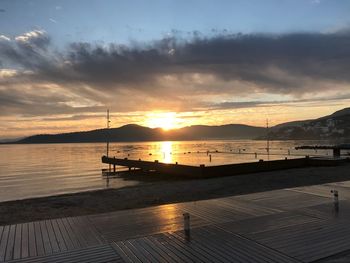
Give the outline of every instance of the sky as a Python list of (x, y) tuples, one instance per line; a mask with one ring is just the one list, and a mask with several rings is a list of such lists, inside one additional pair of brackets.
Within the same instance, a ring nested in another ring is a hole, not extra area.
[(107, 108), (111, 111), (112, 127), (133, 123), (151, 127), (162, 127), (166, 129), (198, 124), (217, 125), (231, 123), (239, 123), (264, 127), (267, 118), (271, 125), (289, 121), (317, 118), (349, 106), (350, 94), (350, 1), (346, 0), (189, 0), (114, 0), (77, 0), (73, 1), (43, 0), (1, 0), (0, 8), (0, 139), (26, 136), (39, 133), (56, 133), (103, 128), (106, 124), (105, 117)]

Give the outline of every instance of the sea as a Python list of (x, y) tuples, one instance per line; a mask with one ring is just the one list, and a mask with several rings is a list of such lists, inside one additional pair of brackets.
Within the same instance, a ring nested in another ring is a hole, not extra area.
[[(135, 180), (126, 180), (121, 177), (115, 176), (107, 180), (101, 171), (108, 166), (101, 163), (101, 156), (106, 155), (106, 143), (68, 143), (66, 144), (6, 144), (0, 145), (0, 202), (30, 198), (110, 188), (122, 188), (137, 185), (141, 183)], [(270, 141), (267, 152), (267, 141), (247, 140), (212, 140), (210, 141), (175, 141), (141, 142), (110, 143), (109, 150), (109, 156), (120, 158), (138, 159), (152, 161), (193, 165), (215, 165), (248, 162), (256, 162), (260, 160), (275, 160), (287, 158), (298, 158), (306, 156), (331, 156), (332, 152), (328, 150), (295, 150), (295, 146), (306, 145), (328, 144), (320, 141)]]

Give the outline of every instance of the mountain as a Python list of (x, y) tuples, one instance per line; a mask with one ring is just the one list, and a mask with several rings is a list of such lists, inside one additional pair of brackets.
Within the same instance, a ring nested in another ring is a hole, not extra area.
[(287, 123), (279, 125), (273, 127), (269, 133), (269, 138), (273, 140), (300, 139), (341, 139), (350, 138), (350, 108), (345, 108), (334, 113), (330, 115), (326, 116), (313, 120), (300, 121)]
[(234, 124), (218, 126), (208, 126), (200, 125), (192, 126), (166, 131), (159, 128), (149, 128), (133, 124), (129, 124), (118, 128), (105, 129), (101, 129), (89, 131), (77, 132), (58, 134), (45, 134), (32, 136), (16, 141), (15, 143), (66, 143), (89, 142), (106, 142), (107, 138), (112, 142), (139, 141), (179, 140), (219, 139), (253, 139), (262, 135), (266, 132), (265, 128)]
[[(129, 124), (118, 128), (105, 129), (101, 129), (89, 131), (55, 134), (46, 134), (31, 136), (19, 140), (13, 143), (66, 143), (89, 142), (106, 142), (108, 137), (111, 142), (140, 141), (184, 140), (199, 140), (222, 139), (266, 139), (266, 128), (237, 124), (232, 124), (217, 126), (196, 125), (167, 131), (159, 128), (149, 128), (133, 124)], [(272, 127), (269, 132), (269, 137), (271, 140), (306, 139), (342, 139), (346, 138), (350, 139), (350, 108), (346, 108), (329, 115), (313, 120), (294, 121), (281, 124)]]

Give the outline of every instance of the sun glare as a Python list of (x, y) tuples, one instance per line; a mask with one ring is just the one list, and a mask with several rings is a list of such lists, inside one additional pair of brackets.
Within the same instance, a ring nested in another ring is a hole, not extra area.
[(176, 113), (170, 112), (168, 113), (152, 113), (147, 116), (147, 126), (153, 128), (161, 128), (164, 130), (168, 130), (173, 129), (178, 127), (178, 123), (179, 121), (176, 116)]

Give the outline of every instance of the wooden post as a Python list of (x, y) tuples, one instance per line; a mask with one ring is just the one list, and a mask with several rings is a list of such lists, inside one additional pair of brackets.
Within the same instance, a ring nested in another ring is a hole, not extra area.
[(338, 148), (333, 148), (333, 157), (340, 157), (340, 149)]
[(190, 215), (189, 213), (185, 213), (183, 214), (184, 220), (184, 227), (185, 239), (188, 241), (190, 241)]
[(337, 214), (339, 211), (339, 199), (338, 190), (331, 190), (331, 193), (333, 193), (334, 201), (334, 212)]

